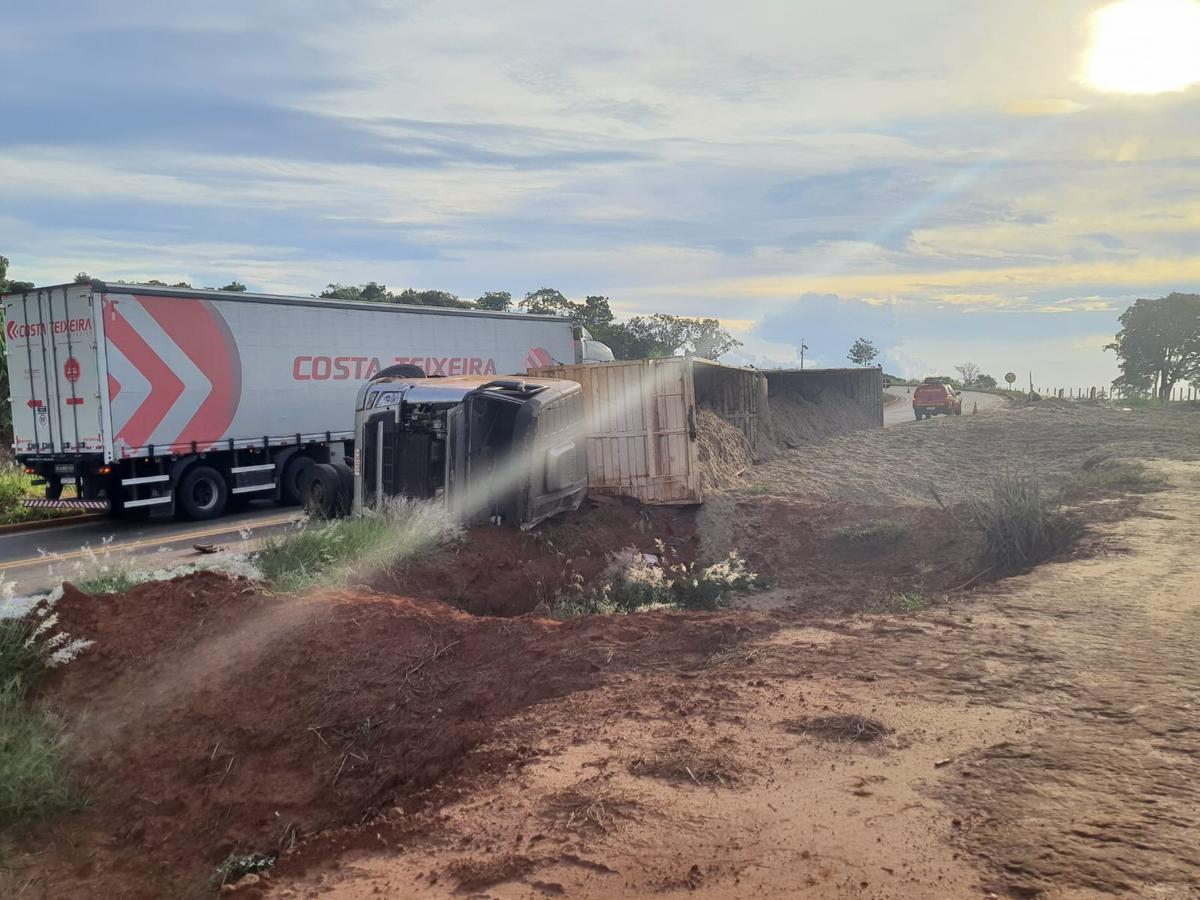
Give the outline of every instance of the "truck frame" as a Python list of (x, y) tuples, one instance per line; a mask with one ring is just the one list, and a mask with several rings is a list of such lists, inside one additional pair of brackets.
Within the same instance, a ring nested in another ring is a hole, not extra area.
[[(94, 280), (89, 283), (43, 287), (6, 295), (3, 300), (16, 459), (45, 486), (45, 498), (25, 501), (30, 505), (210, 518), (254, 498), (270, 497), (283, 504), (301, 502), (311, 466), (321, 462), (347, 468), (353, 454), (355, 400), (359, 386), (393, 365), (405, 366), (432, 376), (520, 374), (531, 368), (560, 363), (610, 360), (612, 352), (566, 319), (550, 316), (189, 289)], [(63, 486), (75, 483), (78, 497), (63, 498)]]

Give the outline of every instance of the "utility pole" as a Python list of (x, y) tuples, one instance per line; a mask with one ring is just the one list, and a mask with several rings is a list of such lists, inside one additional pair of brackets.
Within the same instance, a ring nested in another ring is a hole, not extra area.
[(800, 346), (800, 367), (802, 371), (804, 369), (805, 353), (809, 349), (807, 345), (802, 338)]

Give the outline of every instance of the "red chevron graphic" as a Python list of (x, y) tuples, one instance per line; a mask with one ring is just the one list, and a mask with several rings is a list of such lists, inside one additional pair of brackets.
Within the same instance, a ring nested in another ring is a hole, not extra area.
[(207, 300), (137, 297), (142, 305), (210, 383), (211, 387), (207, 397), (173, 442), (186, 444), (195, 441), (203, 449), (213, 446), (229, 427), (238, 407), (241, 391), (241, 365), (236, 343), (223, 318)]
[(149, 393), (115, 437), (119, 441), (123, 441), (130, 447), (146, 446), (155, 429), (183, 393), (184, 384), (119, 312), (115, 303), (105, 300), (105, 331), (107, 338), (146, 379), (150, 386)]
[(108, 374), (107, 379), (109, 394), (109, 402), (111, 403), (117, 397), (120, 392), (121, 388), (120, 382), (110, 374)]

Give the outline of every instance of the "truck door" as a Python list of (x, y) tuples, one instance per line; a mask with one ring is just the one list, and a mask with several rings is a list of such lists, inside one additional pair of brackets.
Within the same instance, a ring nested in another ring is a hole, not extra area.
[(5, 302), (5, 332), (13, 413), (14, 446), (18, 454), (102, 452), (99, 361), (90, 288), (84, 284), (34, 290), (9, 296)]

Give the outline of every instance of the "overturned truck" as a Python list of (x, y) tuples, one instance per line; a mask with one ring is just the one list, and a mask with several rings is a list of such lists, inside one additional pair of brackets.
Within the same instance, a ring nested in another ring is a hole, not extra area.
[(570, 380), (474, 376), (427, 378), (402, 366), (382, 371), (359, 390), (355, 418), (352, 495), (331, 479), (329, 499), (314, 497), (314, 506), (350, 506), (356, 515), (379, 508), (400, 497), (439, 500), (466, 525), (487, 522), (530, 528), (554, 514), (578, 508), (587, 492), (583, 393), (579, 384)]

